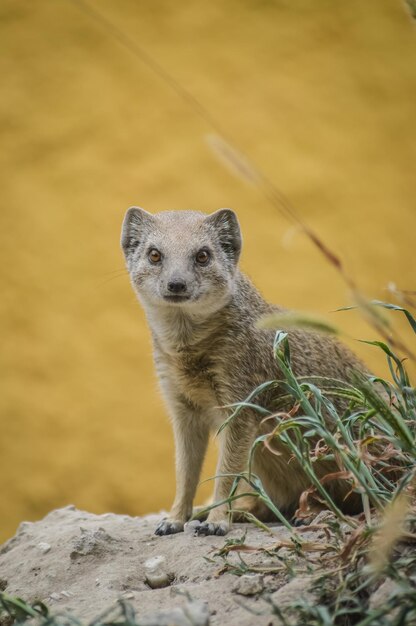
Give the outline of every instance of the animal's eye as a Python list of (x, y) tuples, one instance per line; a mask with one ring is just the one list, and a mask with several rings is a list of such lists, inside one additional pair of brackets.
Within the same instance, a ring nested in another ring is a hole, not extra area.
[(206, 265), (210, 259), (210, 255), (208, 251), (204, 249), (201, 249), (196, 255), (196, 260), (198, 264), (202, 265)]
[(156, 249), (151, 249), (148, 255), (149, 260), (153, 263), (159, 263), (161, 260), (161, 253)]

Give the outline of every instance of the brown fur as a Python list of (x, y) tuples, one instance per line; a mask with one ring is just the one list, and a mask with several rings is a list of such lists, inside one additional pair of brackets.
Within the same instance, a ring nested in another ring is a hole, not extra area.
[[(153, 338), (155, 363), (161, 386), (172, 419), (176, 448), (177, 493), (169, 518), (158, 527), (157, 534), (179, 532), (192, 514), (193, 501), (210, 433), (218, 428), (228, 415), (221, 407), (244, 400), (261, 382), (282, 378), (273, 354), (274, 331), (258, 329), (256, 323), (260, 317), (277, 309), (266, 302), (248, 279), (236, 268), (241, 245), (241, 236), (235, 215), (229, 210), (218, 211), (210, 216), (192, 212), (176, 212), (151, 215), (139, 209), (131, 209), (125, 220), (122, 242), (133, 284), (145, 308)], [(362, 363), (345, 347), (330, 337), (302, 330), (291, 330), (289, 336), (293, 371), (298, 376), (325, 376), (349, 382), (353, 369), (363, 369)], [(235, 475), (246, 469), (250, 449), (258, 433), (270, 431), (270, 424), (261, 424), (261, 418), (255, 411), (245, 410), (220, 433), (217, 475), (224, 475), (215, 480), (214, 501), (218, 502), (228, 497)], [(269, 496), (282, 511), (293, 515), (301, 493), (311, 485), (301, 466), (289, 456), (287, 449), (280, 445), (278, 456), (260, 447), (255, 452), (253, 470), (260, 478)], [(222, 534), (228, 530), (229, 506), (223, 504), (213, 509), (198, 531), (202, 534)], [(163, 300), (167, 287), (173, 275), (183, 277), (193, 297), (187, 302), (167, 305)], [(353, 511), (357, 508), (357, 498), (351, 497), (345, 501), (346, 489), (344, 484), (335, 482), (330, 486), (338, 504)], [(211, 253), (210, 268), (194, 267), (189, 260), (201, 245), (210, 247)], [(163, 249), (163, 261), (158, 268), (149, 266), (146, 244)], [(275, 391), (262, 394), (262, 406), (272, 408), (276, 400)], [(338, 468), (333, 464), (321, 462), (318, 468), (322, 476)], [(181, 249), (181, 260), (175, 259)]]

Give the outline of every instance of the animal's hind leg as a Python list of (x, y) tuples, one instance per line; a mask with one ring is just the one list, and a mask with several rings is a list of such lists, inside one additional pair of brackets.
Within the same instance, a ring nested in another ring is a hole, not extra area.
[(246, 513), (252, 515), (262, 522), (271, 522), (276, 521), (276, 517), (266, 504), (257, 497), (255, 491), (252, 486), (243, 479), (239, 483), (236, 494), (248, 494), (252, 493), (254, 495), (245, 495), (235, 500), (233, 504), (232, 514), (231, 512), (233, 522), (245, 522), (250, 520)]

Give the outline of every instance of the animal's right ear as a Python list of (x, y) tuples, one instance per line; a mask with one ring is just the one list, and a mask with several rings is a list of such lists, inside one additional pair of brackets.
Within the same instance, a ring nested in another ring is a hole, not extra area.
[(146, 227), (153, 219), (153, 215), (150, 213), (139, 207), (130, 207), (127, 211), (123, 221), (121, 237), (121, 244), (126, 260), (131, 255), (143, 239), (144, 233), (146, 231)]

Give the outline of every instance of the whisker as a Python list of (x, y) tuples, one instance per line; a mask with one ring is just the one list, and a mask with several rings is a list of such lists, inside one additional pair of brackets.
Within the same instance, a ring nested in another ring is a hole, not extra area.
[(124, 272), (117, 275), (113, 276), (112, 276), (101, 282), (96, 286), (99, 287), (100, 287), (115, 279), (123, 277), (126, 274), (128, 274), (128, 272)]
[(104, 273), (103, 276), (108, 276), (112, 274), (119, 273), (128, 273), (127, 269), (124, 267), (122, 268), (120, 268), (113, 270)]

